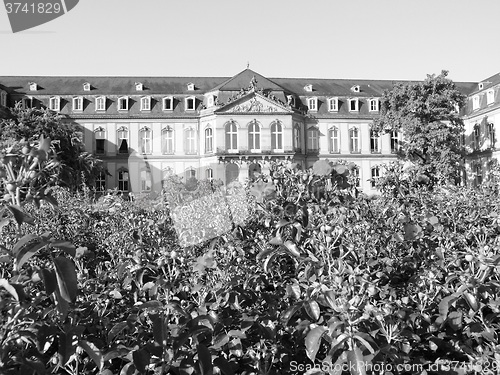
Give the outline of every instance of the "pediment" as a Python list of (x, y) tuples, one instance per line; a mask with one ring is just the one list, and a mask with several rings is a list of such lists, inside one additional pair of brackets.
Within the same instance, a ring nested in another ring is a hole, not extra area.
[(291, 108), (277, 100), (265, 96), (258, 93), (253, 93), (228, 103), (216, 111), (218, 113), (266, 113), (287, 112), (285, 113), (293, 112)]

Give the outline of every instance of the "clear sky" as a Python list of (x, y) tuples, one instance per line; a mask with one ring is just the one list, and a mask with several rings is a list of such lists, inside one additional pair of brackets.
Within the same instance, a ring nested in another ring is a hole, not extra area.
[(450, 72), (450, 78), (457, 81), (480, 81), (500, 72), (500, 0), (293, 0), (245, 0), (80, 0), (79, 4), (66, 15), (33, 29), (13, 34), (9, 26), (6, 9), (0, 8), (0, 75), (199, 76), (233, 76), (250, 64), (250, 68), (268, 77), (353, 78), (403, 80), (422, 80), (429, 74), (437, 74), (444, 69)]

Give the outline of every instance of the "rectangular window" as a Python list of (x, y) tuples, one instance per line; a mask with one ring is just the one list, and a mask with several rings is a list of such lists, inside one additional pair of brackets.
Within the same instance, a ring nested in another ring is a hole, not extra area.
[(487, 93), (487, 103), (488, 105), (493, 103), (494, 101), (494, 90), (489, 90)]
[(328, 102), (328, 108), (330, 112), (334, 112), (338, 111), (338, 98), (330, 98)]
[(211, 128), (207, 128), (205, 131), (205, 152), (208, 153), (212, 152), (213, 150), (213, 131)]
[(475, 177), (475, 182), (476, 186), (478, 186), (482, 184), (483, 178), (482, 169), (482, 165), (478, 163), (476, 164), (475, 165), (474, 171)]
[(96, 191), (101, 192), (105, 191), (106, 189), (106, 177), (105, 173), (102, 172), (97, 175), (95, 182)]
[(339, 153), (340, 151), (339, 129), (335, 128), (334, 128), (330, 130), (329, 139), (329, 145), (330, 153)]
[(377, 167), (375, 167), (371, 169), (371, 187), (373, 190), (376, 186), (376, 179), (379, 178), (379, 168)]
[(99, 129), (95, 131), (95, 153), (101, 155), (105, 154), (105, 133), (104, 129)]
[(195, 110), (195, 98), (186, 98), (186, 110)]
[(185, 145), (186, 145), (185, 149), (185, 153), (188, 154), (195, 154), (196, 152), (196, 147), (195, 130), (193, 129), (188, 129), (187, 131), (186, 129), (186, 134)]
[(124, 170), (120, 170), (118, 173), (118, 190), (122, 192), (128, 192), (129, 190), (129, 175), (128, 171)]
[(309, 98), (308, 101), (308, 106), (309, 110), (314, 111), (318, 110), (317, 109), (317, 98)]
[(151, 191), (152, 186), (151, 177), (151, 172), (149, 171), (144, 170), (142, 171), (141, 172), (141, 191), (143, 192), (147, 192)]
[(399, 150), (399, 135), (398, 131), (392, 131), (391, 134), (391, 153), (397, 153)]
[(149, 97), (144, 97), (142, 98), (141, 99), (141, 111), (150, 111), (151, 109), (151, 98)]
[(313, 128), (308, 130), (308, 150), (316, 152), (319, 151), (319, 132), (318, 130)]
[(380, 141), (380, 137), (376, 132), (372, 131), (370, 131), (370, 149), (371, 153), (379, 153), (381, 152)]
[(167, 128), (162, 131), (162, 153), (165, 154), (173, 154), (174, 152), (174, 142), (173, 131), (171, 128)]
[(125, 128), (120, 128), (117, 133), (118, 147), (118, 153), (121, 154), (127, 154), (129, 153), (128, 146), (128, 130)]
[(349, 111), (353, 112), (357, 112), (358, 110), (358, 100), (357, 98), (355, 99), (349, 99)]
[(118, 99), (118, 110), (122, 111), (127, 110), (128, 110), (128, 99), (127, 97), (123, 97)]
[(142, 129), (141, 132), (141, 150), (142, 154), (151, 154), (152, 152), (152, 131), (149, 129)]
[(370, 100), (370, 110), (371, 112), (375, 112), (379, 110), (379, 104), (378, 99), (374, 99)]
[(73, 98), (73, 110), (76, 111), (82, 111), (83, 109), (83, 98), (81, 97), (77, 97)]
[(60, 109), (60, 98), (58, 97), (52, 97), (51, 99), (50, 97), (49, 106), (50, 110), (57, 111), (61, 110)]
[(359, 132), (360, 132), (358, 128), (351, 128), (350, 131), (350, 149), (351, 153), (359, 153), (360, 151), (360, 141)]
[(480, 104), (480, 100), (478, 99), (480, 99), (478, 95), (476, 95), (472, 98), (472, 102), (473, 110), (479, 109)]
[(488, 132), (489, 146), (490, 148), (494, 148), (495, 146), (495, 128), (493, 123), (488, 123), (487, 126)]
[(165, 97), (167, 98), (163, 98), (163, 110), (168, 111), (174, 110), (173, 109), (173, 98), (171, 97)]
[(104, 97), (98, 97), (96, 98), (95, 107), (96, 111), (103, 111), (105, 110), (106, 98)]
[(473, 134), (474, 148), (476, 150), (480, 149), (480, 127), (477, 123), (474, 128)]

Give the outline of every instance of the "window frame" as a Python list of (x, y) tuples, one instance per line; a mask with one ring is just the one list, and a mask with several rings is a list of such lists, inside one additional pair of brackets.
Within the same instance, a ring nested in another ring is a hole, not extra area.
[(60, 96), (53, 96), (49, 98), (49, 109), (53, 111), (60, 111), (60, 104), (61, 100)]
[(329, 152), (332, 154), (339, 154), (340, 152), (340, 130), (338, 127), (334, 126), (329, 129), (328, 136), (329, 148)]
[(213, 153), (213, 130), (211, 127), (207, 127), (204, 133), (205, 153)]
[(0, 93), (0, 106), (7, 107), (7, 92), (6, 92), (2, 90)]
[[(237, 124), (234, 122), (227, 122), (225, 125), (225, 150), (228, 152), (238, 152), (239, 135), (238, 128)], [(228, 139), (229, 141), (229, 146), (228, 143)], [(233, 127), (234, 125), (234, 129), (233, 131)]]
[(354, 126), (349, 129), (349, 143), (350, 153), (353, 154), (357, 154), (361, 153), (361, 149), (360, 130), (358, 127)]
[[(307, 150), (315, 153), (319, 152), (319, 130), (318, 128), (313, 126), (307, 129)], [(313, 147), (316, 145), (318, 147)]]
[(152, 154), (152, 143), (153, 138), (152, 129), (146, 126), (139, 130), (140, 134), (140, 146), (141, 154), (145, 155), (149, 155)]
[[(128, 111), (129, 109), (129, 97), (127, 96), (123, 96), (118, 98), (117, 107), (118, 111)], [(125, 106), (123, 105), (125, 102)]]
[(95, 111), (105, 111), (106, 109), (106, 97), (104, 96), (97, 96), (95, 100)]
[(488, 105), (493, 104), (494, 102), (494, 93), (495, 95), (494, 89), (490, 89), (486, 92), (487, 104)]
[(103, 192), (107, 190), (106, 187), (106, 174), (103, 172), (99, 172), (96, 177), (95, 180), (95, 188), (97, 192)]
[[(283, 126), (280, 121), (277, 120), (272, 123), (271, 124), (270, 130), (271, 134), (271, 149), (275, 152), (283, 152), (284, 148), (283, 141)], [(272, 147), (275, 146), (280, 146), (281, 144), (281, 147)], [(274, 132), (273, 130), (274, 127)]]
[(162, 129), (162, 154), (165, 155), (171, 155), (175, 153), (175, 139), (174, 130), (171, 126), (167, 126)]
[[(196, 109), (196, 97), (192, 96), (185, 98), (185, 110), (188, 111), (195, 111)], [(190, 101), (192, 101), (192, 109), (189, 105)]]
[[(185, 129), (184, 133), (185, 141), (185, 149), (184, 151), (186, 155), (192, 155), (197, 153), (196, 144), (196, 132), (194, 128), (192, 127), (188, 127), (190, 128)], [(189, 136), (192, 135), (191, 137)]]
[[(173, 111), (174, 107), (174, 98), (171, 96), (166, 96), (168, 97), (163, 97), (162, 102), (162, 107), (163, 111)], [(166, 104), (168, 100), (170, 103), (170, 108), (168, 108), (167, 109)]]
[[(123, 193), (128, 193), (130, 190), (130, 174), (127, 168), (120, 168), (117, 172), (118, 186), (117, 186), (119, 191)], [(126, 174), (126, 178), (124, 178), (125, 176), (124, 175)]]
[(473, 111), (479, 109), (480, 107), (480, 99), (479, 95), (474, 95), (472, 98), (472, 109)]
[[(248, 150), (251, 152), (261, 152), (261, 144), (262, 128), (258, 122), (254, 120), (255, 121), (251, 121), (248, 125)], [(257, 146), (259, 147), (254, 147)]]
[[(357, 98), (349, 98), (348, 100), (349, 112), (359, 112), (359, 99)], [(352, 109), (352, 103), (355, 103), (355, 109)]]
[(381, 152), (381, 138), (380, 134), (377, 134), (376, 136), (376, 132), (370, 129), (370, 150), (371, 154), (380, 154)]
[(143, 111), (151, 111), (151, 96), (142, 96), (140, 100), (140, 110)]
[(151, 170), (147, 169), (141, 169), (140, 174), (140, 191), (143, 193), (147, 193), (152, 191), (152, 175)]
[(398, 153), (400, 151), (400, 147), (399, 140), (400, 142), (399, 135), (399, 131), (397, 130), (392, 130), (390, 133), (390, 141), (391, 153), (394, 154)]
[(293, 129), (293, 133), (294, 149), (298, 151), (299, 150), (301, 150), (301, 139), (300, 126), (297, 124), (295, 124)]
[[(122, 126), (117, 129), (117, 153), (120, 155), (128, 155), (130, 152), (130, 144), (129, 146), (130, 140), (130, 132), (128, 128), (124, 126)], [(125, 139), (127, 147), (127, 151), (125, 152), (120, 151), (122, 144), (123, 139), (124, 141)], [(126, 132), (127, 136), (126, 138), (120, 137), (120, 135), (118, 135), (122, 132)]]
[[(97, 155), (106, 155), (106, 131), (103, 127), (99, 127), (95, 129), (94, 130), (94, 153)], [(102, 152), (98, 152), (100, 151), (100, 146), (98, 151), (98, 142), (96, 141), (102, 141)]]
[(380, 168), (377, 166), (373, 166), (375, 167), (371, 167), (371, 189), (375, 189), (376, 187), (376, 179), (380, 177)]
[(315, 97), (311, 98), (308, 98), (307, 100), (307, 104), (309, 111), (317, 111), (318, 109), (318, 99)]
[[(83, 96), (77, 96), (72, 98), (72, 105), (73, 111), (83, 112), (83, 103), (84, 99)], [(79, 105), (74, 105), (77, 104)]]
[(374, 98), (369, 100), (369, 112), (379, 112), (379, 100), (376, 98)]
[(328, 108), (329, 112), (338, 112), (338, 97), (328, 98)]
[(496, 139), (495, 138), (495, 127), (493, 122), (489, 122), (488, 124), (487, 122), (487, 127), (489, 143), (490, 148), (495, 148)]
[(479, 150), (480, 148), (480, 144), (481, 132), (480, 125), (476, 123), (474, 126), (473, 131), (473, 143), (474, 141), (473, 149), (475, 150)]

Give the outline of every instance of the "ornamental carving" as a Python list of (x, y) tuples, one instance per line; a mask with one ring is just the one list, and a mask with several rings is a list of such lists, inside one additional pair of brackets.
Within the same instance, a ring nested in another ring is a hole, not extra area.
[(252, 100), (246, 103), (235, 105), (233, 108), (229, 109), (229, 112), (239, 112), (237, 113), (246, 112), (278, 112), (278, 108), (274, 106), (269, 106), (263, 105), (265, 104), (256, 99), (258, 98), (253, 98)]

